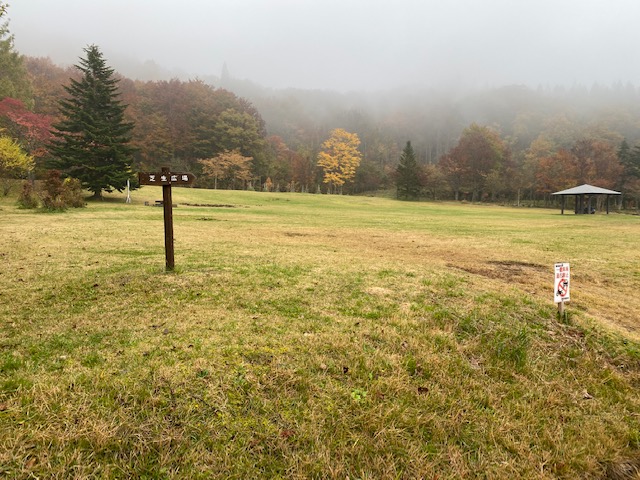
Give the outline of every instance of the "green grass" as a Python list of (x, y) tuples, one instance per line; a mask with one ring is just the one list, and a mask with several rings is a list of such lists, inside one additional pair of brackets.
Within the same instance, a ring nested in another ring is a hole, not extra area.
[[(0, 199), (0, 475), (9, 478), (498, 478), (601, 478), (614, 462), (640, 460), (640, 342), (638, 217), (621, 215), (561, 216), (557, 211), (439, 203), (406, 203), (380, 198), (174, 189), (176, 273), (164, 273), (162, 209), (142, 205), (162, 197), (159, 189), (145, 186), (128, 206), (119, 195), (59, 215), (16, 209), (12, 199)], [(571, 261), (572, 297), (567, 321), (558, 321), (552, 300), (553, 263)], [(228, 205), (195, 208), (186, 204)]]

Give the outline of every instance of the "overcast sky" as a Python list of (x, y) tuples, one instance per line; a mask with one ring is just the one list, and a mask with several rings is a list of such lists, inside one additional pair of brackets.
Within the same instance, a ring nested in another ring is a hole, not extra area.
[(75, 64), (88, 44), (98, 44), (111, 66), (122, 71), (128, 63), (152, 61), (166, 69), (183, 72), (189, 76), (219, 75), (225, 61), (232, 76), (276, 88), (290, 87), (345, 90), (374, 90), (406, 86), (476, 86), (581, 84), (630, 82), (640, 86), (640, 62), (638, 56), (640, 29), (640, 1), (632, 0), (169, 0), (9, 0), (9, 25), (19, 52), (32, 56), (48, 56), (58, 64)]

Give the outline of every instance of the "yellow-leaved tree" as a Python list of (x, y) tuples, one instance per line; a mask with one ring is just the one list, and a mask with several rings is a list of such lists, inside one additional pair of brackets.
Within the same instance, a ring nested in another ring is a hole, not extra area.
[(358, 135), (339, 128), (332, 131), (329, 138), (322, 145), (322, 150), (318, 155), (317, 165), (322, 168), (324, 173), (323, 183), (327, 184), (329, 193), (342, 193), (343, 186), (348, 182), (352, 181), (355, 176), (356, 171), (361, 162), (362, 155), (358, 149), (360, 142)]
[(10, 179), (25, 178), (29, 172), (33, 171), (35, 164), (33, 157), (25, 153), (17, 142), (8, 136), (0, 136), (0, 179), (2, 182), (2, 195), (7, 196), (10, 190), (12, 183)]
[(214, 189), (217, 189), (219, 180), (223, 184), (224, 188), (236, 189), (239, 181), (240, 186), (245, 187), (252, 177), (251, 169), (253, 157), (244, 156), (237, 150), (225, 151), (212, 158), (199, 160), (198, 161), (202, 166), (202, 174), (206, 177), (214, 179)]

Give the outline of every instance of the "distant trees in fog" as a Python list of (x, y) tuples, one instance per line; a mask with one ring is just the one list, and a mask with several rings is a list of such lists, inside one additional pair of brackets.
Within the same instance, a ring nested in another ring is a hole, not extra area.
[[(266, 191), (361, 193), (383, 190), (394, 191), (399, 198), (448, 199), (452, 200), (543, 203), (550, 200), (549, 193), (580, 183), (592, 183), (602, 187), (623, 190), (628, 202), (640, 198), (640, 109), (640, 94), (636, 86), (626, 85), (562, 88), (513, 86), (469, 92), (401, 91), (372, 94), (293, 90), (273, 91), (227, 79), (228, 90), (210, 85), (201, 80), (136, 81), (119, 76), (119, 96), (126, 106), (125, 120), (132, 123), (133, 170), (154, 170), (166, 165), (197, 174), (199, 187), (244, 188)], [(42, 176), (47, 158), (42, 146), (48, 141), (48, 129), (39, 128), (60, 121), (56, 107), (70, 78), (77, 79), (77, 73), (54, 65), (49, 59), (21, 57), (15, 68), (21, 103), (13, 99), (7, 89), (0, 101), (0, 125), (36, 162), (36, 174)], [(338, 130), (357, 139), (355, 143), (343, 138), (333, 146), (329, 145)], [(352, 151), (340, 161), (336, 144), (351, 145)]]

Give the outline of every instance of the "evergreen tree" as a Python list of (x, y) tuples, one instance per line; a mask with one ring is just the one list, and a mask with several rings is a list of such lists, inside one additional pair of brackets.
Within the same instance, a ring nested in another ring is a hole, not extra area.
[(621, 164), (625, 165), (629, 160), (631, 156), (631, 149), (625, 137), (622, 142), (618, 149), (617, 155), (619, 160)]
[(640, 178), (640, 145), (636, 145), (631, 150), (628, 155), (621, 157), (620, 160), (624, 168), (623, 174), (625, 178), (632, 177), (637, 179)]
[(129, 144), (133, 124), (124, 120), (124, 112), (126, 108), (118, 99), (118, 79), (114, 78), (114, 70), (108, 67), (97, 46), (92, 45), (84, 49), (86, 55), (76, 67), (84, 74), (80, 81), (71, 79), (70, 85), (64, 87), (70, 97), (60, 101), (59, 105), (62, 121), (54, 126), (54, 138), (50, 150), (54, 158), (51, 163), (51, 167), (61, 170), (67, 175), (80, 180), (83, 187), (94, 193), (94, 198), (100, 198), (103, 190), (110, 192), (114, 190), (122, 191), (131, 175), (131, 165), (133, 149)]
[(415, 153), (410, 141), (408, 141), (400, 157), (400, 160), (396, 170), (397, 199), (418, 199), (421, 188), (419, 174), (419, 167), (417, 163)]
[[(21, 100), (27, 105), (33, 104), (31, 84), (25, 67), (23, 61), (23, 57), (15, 50), (14, 43), (14, 37), (10, 34), (7, 21), (0, 24), (0, 100), (6, 97), (15, 98)], [(0, 1), (0, 20), (6, 13), (8, 5)]]
[(635, 201), (636, 208), (640, 208), (640, 144), (631, 148), (625, 138), (618, 150), (618, 159), (623, 168), (618, 184), (618, 188), (623, 192), (620, 198), (620, 204), (628, 203), (630, 200)]

